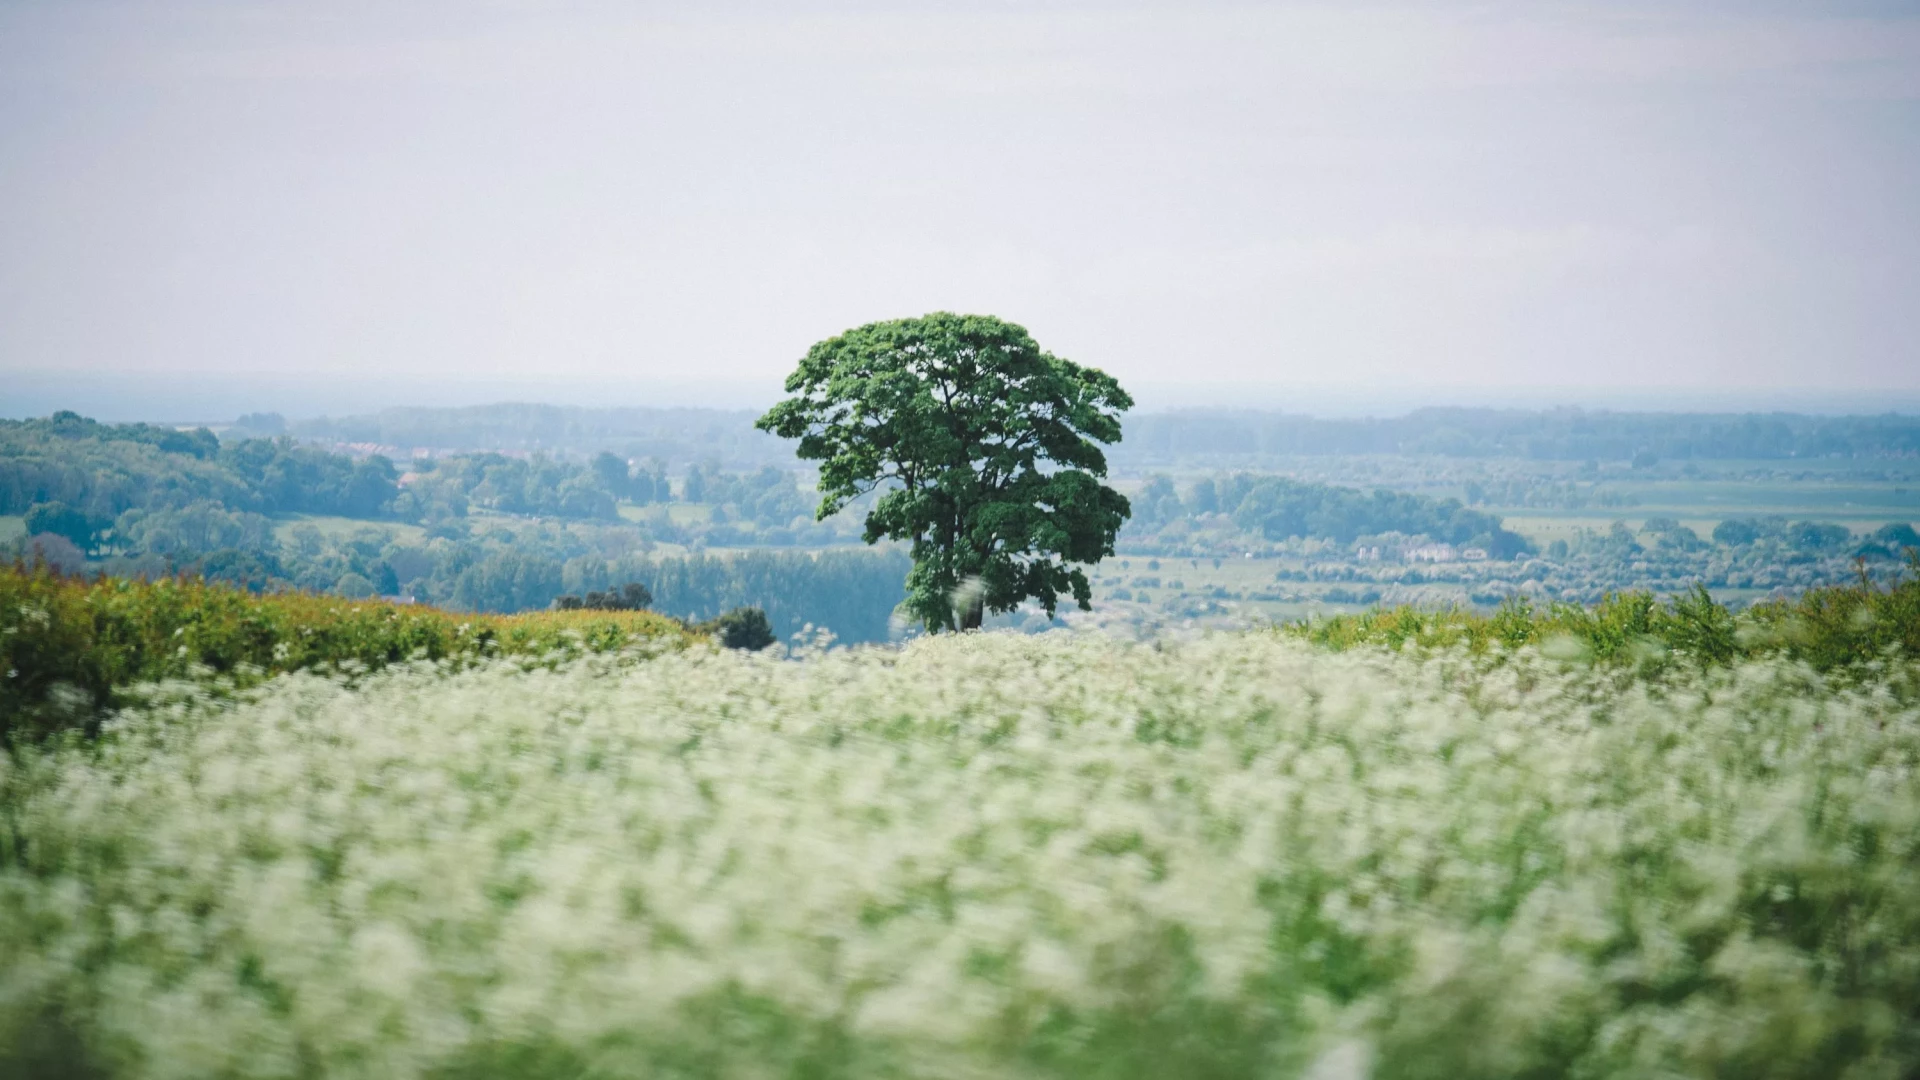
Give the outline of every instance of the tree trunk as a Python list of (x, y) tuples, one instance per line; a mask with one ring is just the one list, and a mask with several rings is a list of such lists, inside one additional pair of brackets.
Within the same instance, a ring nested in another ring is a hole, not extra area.
[(960, 629), (963, 631), (980, 629), (984, 614), (984, 596), (976, 596), (968, 602), (962, 613)]

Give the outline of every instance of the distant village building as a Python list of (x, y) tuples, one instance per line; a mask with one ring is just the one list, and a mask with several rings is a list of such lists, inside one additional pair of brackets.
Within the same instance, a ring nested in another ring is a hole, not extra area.
[(1449, 544), (1438, 543), (1422, 545), (1408, 550), (1405, 554), (1406, 561), (1439, 563), (1455, 561), (1458, 557), (1456, 550)]
[(1460, 557), (1466, 561), (1485, 561), (1490, 557), (1488, 551), (1482, 548), (1474, 547), (1467, 547), (1460, 552)]

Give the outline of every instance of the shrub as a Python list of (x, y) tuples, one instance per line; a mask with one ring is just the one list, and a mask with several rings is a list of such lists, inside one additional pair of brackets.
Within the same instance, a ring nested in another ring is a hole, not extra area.
[(556, 598), (551, 606), (556, 610), (618, 610), (637, 611), (649, 609), (653, 601), (652, 594), (646, 585), (638, 582), (629, 582), (616, 589), (587, 591), (584, 596), (568, 594)]
[(776, 640), (765, 612), (755, 607), (740, 607), (729, 611), (709, 621), (692, 625), (692, 630), (712, 636), (727, 648), (751, 651), (758, 651), (772, 645)]

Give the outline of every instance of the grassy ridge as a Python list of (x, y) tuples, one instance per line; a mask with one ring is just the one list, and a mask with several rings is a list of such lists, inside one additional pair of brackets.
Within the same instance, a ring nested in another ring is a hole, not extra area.
[(1594, 607), (1561, 603), (1537, 608), (1521, 598), (1511, 601), (1489, 616), (1460, 610), (1434, 611), (1403, 607), (1318, 618), (1281, 627), (1281, 633), (1337, 649), (1372, 646), (1438, 649), (1463, 648), (1476, 653), (1534, 645), (1564, 657), (1602, 661), (1645, 661), (1679, 657), (1713, 664), (1780, 653), (1826, 671), (1896, 653), (1920, 659), (1920, 572), (1883, 589), (1868, 581), (1809, 590), (1796, 599), (1766, 601), (1737, 614), (1713, 600), (1702, 586), (1664, 603), (1649, 593), (1612, 594)]
[(435, 609), (294, 593), (259, 596), (226, 586), (179, 580), (82, 579), (15, 567), (0, 573), (0, 738), (32, 737), (56, 729), (92, 724), (118, 691), (135, 683), (210, 674), (245, 684), (282, 672), (321, 667), (379, 668), (407, 659), (458, 660), (500, 656), (542, 656), (614, 651), (644, 643), (673, 644), (689, 640), (688, 631), (676, 620), (649, 612), (568, 611), (498, 616), (459, 614)]

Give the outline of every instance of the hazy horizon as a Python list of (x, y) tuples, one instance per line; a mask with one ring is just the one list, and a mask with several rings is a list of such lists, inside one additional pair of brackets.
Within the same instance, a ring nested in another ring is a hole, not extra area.
[[(558, 385), (532, 380), (403, 380), (353, 384), (272, 377), (76, 376), (59, 373), (29, 373), (14, 377), (0, 400), (0, 419), (27, 419), (66, 409), (106, 422), (148, 421), (181, 424), (223, 424), (247, 413), (276, 412), (292, 420), (367, 414), (390, 408), (459, 408), (509, 403), (597, 408), (641, 407), (763, 411), (781, 395), (779, 382), (579, 383)], [(1570, 408), (1601, 412), (1688, 413), (1789, 413), (1813, 415), (1920, 415), (1920, 391), (1891, 393), (1824, 389), (1695, 391), (1678, 394), (1667, 388), (1487, 388), (1403, 385), (1390, 387), (1297, 386), (1293, 385), (1129, 382), (1138, 414), (1188, 410), (1252, 410), (1331, 418), (1394, 417), (1431, 407), (1543, 410)]]
[(47, 380), (69, 379), (76, 396), (166, 407), (169, 387), (196, 387), (213, 419), (252, 385), (279, 412), (363, 390), (378, 405), (437, 391), (448, 404), (524, 384), (561, 399), (676, 392), (688, 401), (767, 400), (809, 343), (863, 322), (943, 310), (988, 312), (1025, 325), (1050, 351), (1112, 372), (1152, 402), (1319, 399), (1324, 407), (1384, 412), (1424, 401), (1896, 402), (1920, 402), (1920, 274), (1920, 15), (1903, 5), (1667, 4), (860, 4), (330, 4), (312, 8), (200, 0), (160, 4), (23, 2), (0, 9), (0, 412), (31, 413)]

